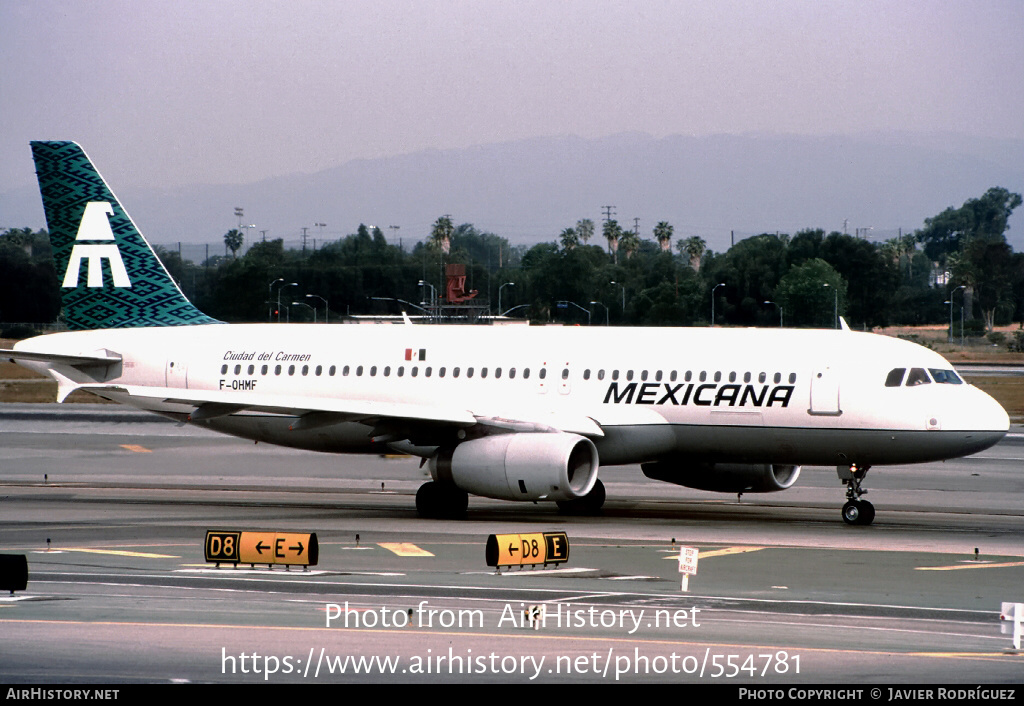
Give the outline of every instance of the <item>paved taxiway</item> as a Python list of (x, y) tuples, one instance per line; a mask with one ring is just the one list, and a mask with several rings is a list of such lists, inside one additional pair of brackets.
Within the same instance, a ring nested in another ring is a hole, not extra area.
[[(425, 477), (414, 460), (323, 455), (251, 444), (112, 406), (3, 405), (0, 409), (0, 553), (26, 553), (30, 567), (29, 591), (0, 600), (1, 682), (221, 681), (318, 683), (327, 681), (546, 682), (679, 681), (758, 684), (960, 683), (1021, 682), (1024, 656), (1007, 653), (1011, 640), (999, 632), (999, 602), (1024, 600), (1024, 440), (1018, 430), (995, 448), (970, 459), (871, 471), (866, 483), (878, 514), (871, 528), (847, 527), (838, 516), (844, 492), (832, 469), (805, 469), (796, 489), (773, 495), (722, 496), (649, 481), (634, 467), (601, 469), (609, 499), (601, 518), (564, 518), (551, 507), (471, 498), (469, 519), (459, 523), (417, 519), (413, 494)], [(321, 562), (311, 570), (215, 569), (203, 564), (203, 533), (213, 528), (317, 532)], [(495, 572), (484, 565), (484, 543), (489, 533), (564, 530), (571, 540), (570, 561), (558, 569)], [(699, 573), (682, 594), (674, 554), (680, 543), (701, 548)], [(549, 614), (543, 630), (520, 626), (522, 606), (543, 603)], [(328, 613), (347, 603), (354, 612), (327, 623)]]

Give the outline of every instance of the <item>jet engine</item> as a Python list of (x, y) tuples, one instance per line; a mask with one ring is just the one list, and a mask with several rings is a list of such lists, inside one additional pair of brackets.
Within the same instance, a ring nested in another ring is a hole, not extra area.
[(801, 467), (792, 465), (691, 462), (660, 462), (642, 464), (641, 468), (646, 477), (691, 488), (711, 491), (735, 493), (764, 493), (785, 490), (792, 486), (799, 477)]
[(594, 487), (599, 466), (597, 449), (589, 439), (578, 435), (559, 432), (555, 433), (524, 433), (495, 435), (463, 442), (452, 448), (443, 448), (430, 459), (429, 468), (434, 481), (451, 483), (470, 494), (506, 500), (571, 500), (584, 496)]

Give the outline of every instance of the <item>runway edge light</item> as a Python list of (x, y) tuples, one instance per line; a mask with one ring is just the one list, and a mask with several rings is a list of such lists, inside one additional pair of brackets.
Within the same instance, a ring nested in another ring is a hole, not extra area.
[(16, 555), (0, 554), (0, 591), (9, 591), (12, 596), (15, 591), (23, 591), (27, 589), (28, 571), (27, 557), (23, 555)]

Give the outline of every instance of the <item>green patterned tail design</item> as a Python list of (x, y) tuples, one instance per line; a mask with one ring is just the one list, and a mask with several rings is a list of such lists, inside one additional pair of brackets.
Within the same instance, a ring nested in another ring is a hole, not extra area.
[(79, 145), (66, 141), (32, 141), (32, 147), (58, 279), (62, 282), (63, 314), (70, 329), (79, 330), (110, 328), (169, 326), (220, 323), (197, 310), (182, 293)]

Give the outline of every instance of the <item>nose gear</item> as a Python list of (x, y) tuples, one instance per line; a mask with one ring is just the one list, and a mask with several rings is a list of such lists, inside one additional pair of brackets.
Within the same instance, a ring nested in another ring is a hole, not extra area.
[(842, 517), (845, 523), (852, 525), (868, 525), (873, 522), (875, 515), (874, 506), (868, 501), (859, 498), (868, 492), (860, 486), (871, 466), (860, 466), (852, 463), (849, 467), (837, 466), (837, 472), (840, 480), (847, 488), (846, 492), (847, 500), (842, 509)]

